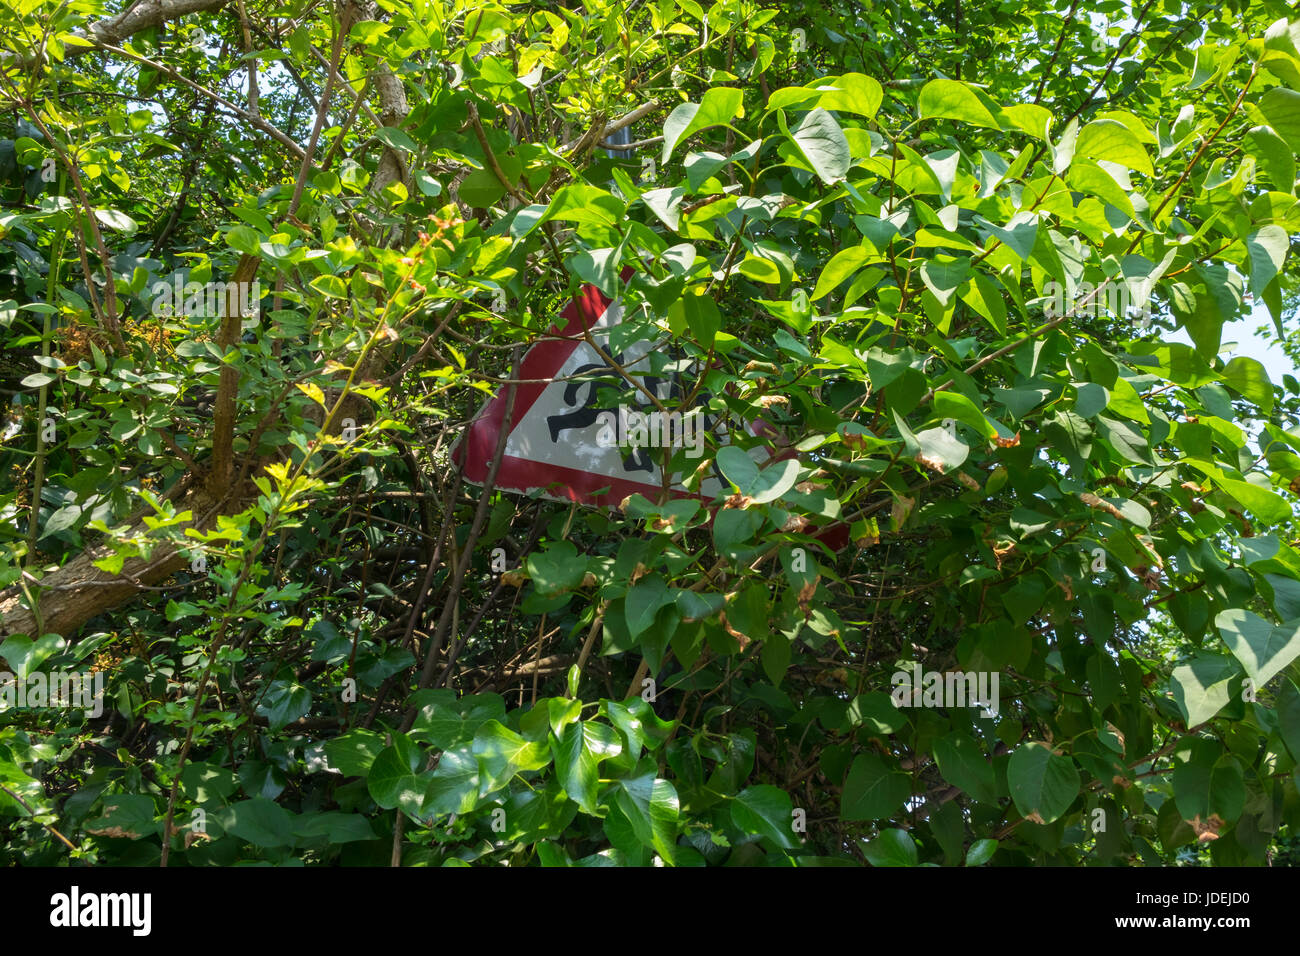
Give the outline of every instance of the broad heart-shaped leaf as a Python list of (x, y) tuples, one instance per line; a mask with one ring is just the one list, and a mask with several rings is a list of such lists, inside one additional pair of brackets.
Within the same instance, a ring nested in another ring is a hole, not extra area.
[(818, 107), (808, 112), (796, 128), (791, 130), (789, 135), (796, 146), (818, 176), (825, 184), (832, 184), (845, 178), (851, 163), (851, 156), (849, 144), (841, 128), (833, 116), (824, 109)]
[(1294, 155), (1291, 148), (1272, 130), (1265, 126), (1256, 126), (1249, 130), (1244, 137), (1244, 142), (1250, 155), (1254, 156), (1259, 166), (1270, 179), (1276, 188), (1283, 191), (1293, 188), (1296, 177), (1296, 167)]
[(974, 739), (966, 733), (958, 731), (934, 740), (933, 749), (941, 773), (945, 780), (958, 787), (978, 802), (992, 804), (997, 803), (998, 793), (993, 768)]
[[(1238, 356), (1229, 361), (1221, 374), (1225, 385), (1233, 389), (1257, 405), (1266, 413), (1271, 412), (1274, 402), (1273, 386), (1263, 365), (1256, 360), (1246, 356)], [(1285, 233), (1282, 248), (1286, 248)]]
[(675, 864), (675, 844), (679, 811), (679, 801), (675, 788), (666, 780), (657, 778), (652, 771), (635, 778), (621, 780), (617, 801), (619, 808), (630, 822), (637, 839), (645, 846), (653, 849), (669, 864)]
[(325, 742), (324, 749), (330, 768), (338, 771), (345, 776), (364, 776), (369, 770), (377, 756), (385, 749), (384, 737), (376, 732), (361, 729), (357, 729)]
[(478, 763), (473, 754), (469, 744), (443, 753), (429, 779), (423, 811), (426, 815), (469, 813), (478, 803), (479, 775)]
[(875, 116), (883, 97), (883, 89), (878, 81), (861, 73), (850, 73), (830, 78), (819, 83), (820, 87), (834, 87), (823, 92), (819, 104), (823, 108), (840, 112), (850, 112), (870, 118)]
[(664, 143), (661, 161), (667, 163), (676, 145), (694, 133), (709, 127), (726, 124), (743, 112), (743, 91), (737, 88), (723, 87), (713, 87), (706, 92), (698, 105), (690, 103), (682, 104), (675, 108), (664, 123)]
[(1295, 683), (1285, 678), (1276, 697), (1276, 710), (1278, 718), (1280, 736), (1294, 759), (1300, 760), (1300, 690)]
[(674, 599), (661, 575), (655, 574), (641, 579), (631, 588), (626, 596), (624, 605), (629, 634), (633, 638), (637, 638), (653, 625), (657, 613), (664, 604), (672, 602)]
[(893, 828), (885, 830), (863, 848), (863, 853), (873, 867), (899, 867), (916, 866), (918, 862), (918, 853), (915, 842), (911, 835), (902, 829)]
[(945, 473), (962, 464), (969, 454), (969, 446), (943, 428), (939, 427), (922, 430), (914, 435), (919, 448), (915, 459), (925, 466), (941, 473)]
[(1215, 619), (1215, 624), (1232, 653), (1242, 664), (1257, 688), (1262, 686), (1300, 655), (1300, 619), (1275, 626), (1252, 612), (1242, 609), (1231, 609), (1220, 612)]
[(530, 578), (539, 592), (549, 596), (577, 586), (583, 579), (586, 572), (587, 562), (585, 557), (578, 554), (575, 546), (570, 541), (560, 541), (551, 545), (544, 551), (536, 551), (529, 555), (525, 563)]
[(853, 761), (841, 793), (841, 818), (845, 820), (888, 820), (911, 794), (911, 783), (907, 775), (887, 764), (882, 756), (872, 753), (865, 753), (857, 756)]
[(258, 797), (236, 803), (217, 812), (218, 821), (227, 832), (255, 846), (268, 847), (293, 846), (295, 842), (294, 827), (295, 819), (294, 814), (267, 798)]
[(770, 502), (778, 498), (795, 485), (800, 465), (796, 459), (787, 459), (772, 463), (762, 469), (743, 449), (729, 444), (718, 451), (717, 463), (723, 474), (737, 489), (739, 493), (749, 497), (757, 504)]
[(1073, 761), (1052, 751), (1046, 744), (1031, 741), (1012, 752), (1007, 771), (1011, 795), (1019, 812), (1028, 819), (1035, 814), (1041, 819), (1033, 822), (1051, 823), (1064, 814), (1078, 794), (1080, 783)]
[(1221, 708), (1227, 704), (1230, 697), (1229, 687), (1231, 680), (1240, 674), (1240, 667), (1231, 657), (1204, 652), (1196, 652), (1189, 661), (1174, 668), (1171, 675), (1171, 689), (1175, 700), (1186, 716), (1186, 725), (1190, 728), (1205, 722), (1215, 716)]
[(1293, 152), (1300, 151), (1300, 93), (1283, 87), (1275, 87), (1262, 94), (1256, 105), (1269, 124), (1287, 143)]
[(1080, 130), (1075, 145), (1075, 156), (1108, 161), (1148, 175), (1154, 175), (1150, 158), (1135, 132), (1123, 123), (1110, 119), (1099, 119), (1089, 123)]
[(507, 785), (516, 773), (540, 769), (550, 764), (550, 755), (545, 742), (530, 742), (495, 720), (490, 720), (476, 731), (473, 743), (473, 753), (478, 761), (481, 776), (480, 795), (484, 796)]
[[(122, 794), (104, 798), (102, 816), (85, 824), (86, 833), (127, 838), (134, 840), (161, 832), (161, 822), (156, 820), (157, 808), (152, 797), (140, 794)], [(25, 783), (21, 769), (14, 767), (15, 773), (6, 774), (0, 771), (0, 780), (13, 790), (16, 783)], [(275, 842), (259, 843), (264, 846), (287, 845), (293, 841), (291, 836), (286, 843)], [(288, 813), (269, 800), (264, 800), (283, 814)], [(218, 812), (233, 815), (232, 811), (241, 804)], [(27, 792), (23, 798), (30, 801), (33, 795)], [(35, 788), (37, 795), (41, 793), (39, 783)], [(279, 837), (272, 837), (272, 841), (278, 841)], [(246, 800), (244, 804), (256, 802)]]
[(783, 849), (794, 849), (800, 845), (792, 829), (793, 818), (792, 801), (786, 792), (774, 786), (762, 784), (748, 787), (737, 795), (729, 805), (733, 824), (743, 833), (764, 836)]
[(424, 758), (417, 746), (406, 735), (395, 735), (393, 745), (387, 748), (376, 757), (367, 775), (367, 789), (371, 796), (380, 807), (388, 810), (398, 806), (413, 816), (419, 816), (424, 800), (428, 777), (421, 773)]
[(1251, 288), (1256, 295), (1260, 295), (1281, 270), (1289, 245), (1288, 233), (1278, 225), (1270, 224), (1262, 227), (1248, 237), (1245, 241), (1251, 265), (1250, 282)]
[(65, 639), (57, 634), (46, 634), (36, 641), (32, 641), (29, 637), (18, 635), (7, 637), (0, 645), (0, 656), (9, 663), (18, 678), (24, 679), (31, 673), (39, 669), (40, 665), (51, 656), (67, 645)]
[(934, 119), (943, 118), (960, 120), (973, 125), (1000, 130), (1001, 126), (993, 111), (998, 108), (988, 98), (963, 82), (949, 79), (932, 79), (922, 88), (918, 102), (918, 114), (920, 119)]

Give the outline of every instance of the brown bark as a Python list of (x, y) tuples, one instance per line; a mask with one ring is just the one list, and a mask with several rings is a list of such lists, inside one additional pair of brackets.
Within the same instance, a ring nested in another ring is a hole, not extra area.
[[(12, 588), (0, 595), (0, 638), (22, 633), (34, 639), (42, 633), (55, 633), (70, 639), (89, 620), (139, 595), (143, 588), (159, 584), (187, 564), (187, 558), (171, 540), (158, 538), (148, 558), (127, 558), (120, 573), (113, 574), (95, 567), (94, 562), (113, 554), (114, 548), (106, 543), (90, 547), (55, 571), (38, 581), (28, 579), (28, 589), (37, 602), (40, 617), (27, 606), (22, 588)], [(177, 504), (178, 511), (192, 510), (196, 527), (206, 527), (219, 508), (205, 490), (197, 489)], [(149, 529), (141, 523), (131, 529), (131, 537), (146, 535)]]

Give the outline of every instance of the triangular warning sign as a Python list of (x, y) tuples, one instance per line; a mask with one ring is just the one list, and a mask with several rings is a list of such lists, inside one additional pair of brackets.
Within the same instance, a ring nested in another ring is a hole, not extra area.
[[(644, 413), (648, 421), (648, 441), (625, 441), (629, 412), (597, 406), (598, 374), (617, 375), (603, 356), (586, 340), (585, 331), (610, 356), (609, 329), (621, 319), (622, 306), (588, 284), (562, 313), (563, 324), (552, 327), (551, 336), (529, 349), (522, 362), (503, 457), (493, 485), (498, 489), (522, 493), (536, 492), (553, 499), (594, 505), (615, 504), (637, 492), (655, 501), (663, 489), (661, 469), (663, 449), (675, 442), (688, 453), (709, 454), (701, 434), (703, 415), (681, 416), (666, 422), (648, 402), (632, 410), (631, 417)], [(509, 387), (504, 386), (485, 403), (452, 453), (467, 482), (485, 484), (504, 420)], [(617, 352), (620, 365), (634, 374), (644, 375), (647, 355), (660, 346), (651, 342), (636, 342)], [(701, 481), (700, 494), (692, 494), (678, 484), (668, 490), (672, 496), (712, 497), (722, 487), (715, 477)], [(765, 461), (769, 454), (758, 448), (754, 452)]]

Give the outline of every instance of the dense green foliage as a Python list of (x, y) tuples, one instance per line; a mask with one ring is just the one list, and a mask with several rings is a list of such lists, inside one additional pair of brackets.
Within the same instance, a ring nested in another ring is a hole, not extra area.
[[(1300, 486), (1296, 381), (1272, 382), (1258, 361), (1219, 356), (1223, 324), (1261, 308), (1285, 339), (1300, 127), (1300, 25), (1281, 2), (895, 2), (540, 2), (211, 0), (178, 17), (170, 1), (12, 0), (0, 12), (0, 339), (7, 410), (0, 449), (0, 657), (29, 686), (35, 673), (102, 672), (105, 711), (0, 708), (0, 860), (134, 864), (878, 865), (1284, 863), (1300, 819), (1300, 557), (1291, 504)], [(594, 508), (482, 489), (462, 481), (449, 449), (584, 284), (624, 303), (608, 347), (672, 340), (605, 390), (607, 402), (636, 401), (638, 376), (676, 377), (719, 426), (700, 461), (653, 451), (693, 491), (710, 472), (725, 486), (715, 499), (665, 496)], [(928, 697), (895, 706), (913, 669), (997, 676), (996, 708)], [(262, 309), (249, 321), (223, 301), (158, 303), (184, 284), (255, 281)], [(630, 159), (601, 146), (630, 113)], [(785, 450), (761, 468), (739, 450), (768, 443)]]

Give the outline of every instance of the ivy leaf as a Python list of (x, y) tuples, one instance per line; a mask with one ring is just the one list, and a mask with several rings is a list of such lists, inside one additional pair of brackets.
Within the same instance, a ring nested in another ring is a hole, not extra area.
[(634, 778), (620, 780), (617, 800), (618, 806), (631, 824), (635, 836), (643, 845), (656, 851), (670, 866), (676, 862), (675, 842), (679, 809), (678, 795), (671, 782), (656, 777), (653, 771)]
[(518, 773), (543, 769), (550, 763), (550, 756), (546, 743), (529, 741), (512, 731), (496, 720), (490, 720), (480, 727), (474, 736), (473, 752), (478, 762), (481, 775), (480, 795), (485, 796), (505, 786)]
[(376, 757), (367, 775), (367, 790), (378, 805), (386, 810), (398, 807), (413, 816), (419, 816), (426, 795), (427, 777), (420, 773), (423, 756), (417, 747), (407, 736), (395, 735), (393, 745), (386, 748)]
[(800, 845), (792, 829), (793, 806), (789, 795), (775, 786), (762, 784), (748, 787), (735, 796), (729, 807), (733, 824), (743, 833), (764, 836), (783, 849), (794, 849)]

